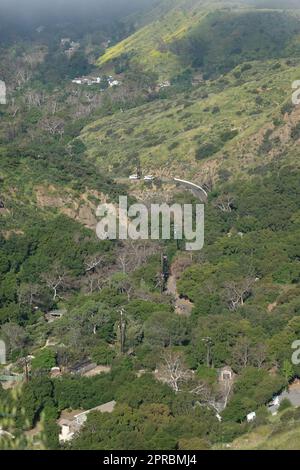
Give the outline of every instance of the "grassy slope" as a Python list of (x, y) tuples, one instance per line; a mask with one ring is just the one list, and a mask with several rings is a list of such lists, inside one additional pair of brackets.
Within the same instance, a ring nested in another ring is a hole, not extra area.
[[(152, 19), (149, 23), (134, 34), (106, 51), (106, 52), (98, 61), (99, 67), (104, 65), (126, 53), (133, 52), (136, 60), (141, 63), (149, 70), (154, 70), (159, 73), (160, 78), (164, 79), (168, 78), (178, 71), (181, 66), (179, 58), (168, 50), (168, 46), (174, 41), (183, 37), (194, 27), (202, 22), (211, 9), (221, 5), (221, 2), (210, 2), (199, 0), (171, 0), (173, 1), (159, 6), (149, 14), (149, 20)], [(232, 2), (222, 2), (229, 5)]]
[[(300, 450), (300, 426), (299, 424), (291, 429), (289, 429), (275, 435), (271, 435), (273, 430), (272, 425), (262, 426), (258, 428), (254, 431), (234, 441), (230, 447), (231, 450)], [(224, 450), (224, 447), (220, 448)]]
[[(282, 120), (281, 106), (291, 100), (291, 83), (300, 76), (300, 67), (287, 65), (283, 60), (279, 69), (276, 61), (252, 62), (252, 70), (244, 71), (239, 79), (235, 78), (234, 73), (240, 71), (240, 67), (226, 77), (226, 83), (222, 78), (216, 81), (208, 82), (194, 89), (187, 95), (182, 94), (168, 100), (160, 100), (131, 110), (127, 110), (99, 120), (84, 129), (82, 137), (87, 146), (90, 157), (98, 162), (101, 168), (111, 171), (114, 176), (121, 176), (134, 169), (135, 163), (135, 154), (139, 154), (144, 169), (158, 174), (169, 175), (183, 174), (189, 176), (201, 175), (204, 168), (223, 165), (234, 173), (267, 163), (274, 154), (261, 155), (258, 149), (260, 144), (258, 135), (264, 127), (268, 128), (278, 118), (277, 133), (284, 129), (285, 124)], [(217, 141), (222, 133), (229, 129), (238, 129), (238, 136), (228, 142), (216, 153), (208, 158), (196, 160), (196, 150), (206, 143)], [(288, 149), (296, 150), (291, 142), (287, 142), (284, 149), (285, 158), (288, 159)], [(214, 107), (219, 107), (221, 112), (213, 113)]]
[[(235, 440), (230, 445), (230, 450), (300, 450), (300, 426), (299, 422), (291, 422), (287, 424), (281, 425), (277, 418), (272, 420), (272, 423), (255, 428), (254, 430)], [(218, 450), (226, 448), (225, 446), (216, 446), (215, 448)]]
[[(171, 46), (176, 41), (182, 41), (191, 35), (202, 38), (205, 44), (206, 51), (204, 64), (216, 68), (219, 62), (224, 62), (224, 58), (237, 63), (239, 59), (238, 53), (229, 58), (230, 51), (243, 44), (242, 59), (253, 58), (270, 58), (277, 54), (285, 54), (285, 40), (289, 40), (292, 35), (296, 33), (297, 23), (294, 17), (296, 13), (292, 12), (287, 16), (282, 11), (274, 10), (254, 9), (245, 2), (235, 3), (228, 1), (219, 2), (217, 1), (209, 2), (198, 0), (178, 0), (168, 9), (169, 2), (163, 3), (164, 7), (158, 7), (150, 14), (146, 25), (121, 42), (108, 49), (98, 62), (100, 67), (109, 63), (126, 53), (132, 53), (135, 61), (139, 62), (148, 70), (155, 70), (162, 79), (170, 78), (179, 72), (183, 66), (182, 62), (186, 59), (185, 54), (180, 58)], [(297, 47), (298, 39), (293, 47)]]
[[(158, 175), (173, 176), (177, 174), (196, 177), (221, 166), (234, 173), (247, 171), (266, 164), (270, 159), (284, 154), (285, 160), (294, 159), (298, 151), (293, 141), (288, 141), (273, 143), (278, 152), (260, 150), (265, 133), (276, 124), (275, 135), (288, 132), (280, 108), (291, 100), (291, 85), (300, 75), (297, 59), (299, 52), (299, 25), (295, 18), (296, 12), (285, 13), (261, 10), (250, 11), (246, 3), (238, 10), (211, 11), (220, 8), (220, 2), (190, 1), (179, 0), (173, 8), (159, 17), (159, 6), (153, 16), (158, 18), (124, 41), (109, 49), (99, 61), (101, 66), (125, 52), (134, 51), (134, 59), (143, 64), (144, 68), (158, 71), (161, 77), (169, 77), (183, 69), (182, 58), (160, 44), (170, 45), (176, 40), (182, 40), (190, 34), (201, 35), (209, 46), (203, 63), (208, 69), (217, 68), (220, 61), (226, 66), (226, 60), (238, 65), (229, 73), (220, 75), (218, 79), (207, 81), (193, 90), (133, 109), (123, 111), (97, 121), (83, 130), (82, 136), (88, 148), (89, 157), (98, 162), (101, 168), (110, 172), (115, 176), (125, 176), (136, 168), (136, 154), (140, 157), (143, 168)], [(231, 129), (238, 130), (238, 135), (231, 140), (219, 143), (222, 134)], [(203, 148), (212, 144), (216, 147), (216, 151), (207, 156)], [(241, 44), (241, 52), (232, 54), (231, 48)], [(241, 68), (244, 62), (251, 63), (251, 69), (246, 71)], [(249, 34), (249, 23), (254, 29), (256, 34)], [(230, 2), (221, 2), (223, 6), (230, 7)], [(286, 59), (293, 57), (293, 63), (288, 63)], [(220, 112), (214, 113), (214, 108), (219, 108)]]

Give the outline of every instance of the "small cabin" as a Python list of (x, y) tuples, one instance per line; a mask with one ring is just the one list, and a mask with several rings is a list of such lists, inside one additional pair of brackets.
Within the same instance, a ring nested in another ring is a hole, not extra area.
[(62, 310), (56, 310), (48, 312), (45, 316), (46, 320), (50, 323), (54, 321), (62, 318), (65, 313), (67, 313), (68, 312), (64, 309), (60, 309)]
[(226, 366), (219, 370), (219, 382), (223, 383), (226, 382), (230, 382), (234, 380), (235, 376), (235, 375), (233, 371), (230, 366)]

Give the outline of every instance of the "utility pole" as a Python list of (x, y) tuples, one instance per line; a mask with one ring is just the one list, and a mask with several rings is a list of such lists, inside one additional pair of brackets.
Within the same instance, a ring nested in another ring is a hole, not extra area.
[(29, 362), (26, 356), (24, 358), (24, 368), (23, 366), (24, 371), (25, 383), (28, 383), (30, 379), (29, 368)]
[(162, 266), (162, 277), (163, 281), (162, 286), (162, 292), (165, 290), (166, 284), (168, 280), (169, 276), (169, 264), (167, 255), (162, 254), (161, 262)]
[(176, 241), (177, 250), (178, 250), (180, 249), (179, 240), (177, 237), (177, 230), (175, 225), (174, 227), (174, 238)]
[(139, 157), (137, 160), (137, 166), (136, 173), (140, 179), (142, 176), (142, 171), (140, 159)]
[(211, 364), (211, 353), (212, 339), (209, 337), (205, 337), (207, 338), (203, 338), (202, 340), (205, 344), (207, 348), (207, 358), (206, 356), (207, 367), (210, 368)]
[(119, 323), (120, 337), (120, 351), (122, 355), (124, 354), (125, 350), (125, 338), (126, 326), (125, 313), (123, 308), (121, 308), (120, 311), (120, 319)]

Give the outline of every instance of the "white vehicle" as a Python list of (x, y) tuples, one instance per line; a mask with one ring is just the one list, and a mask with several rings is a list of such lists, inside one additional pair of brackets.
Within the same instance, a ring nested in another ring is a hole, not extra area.
[(140, 178), (141, 177), (137, 174), (133, 174), (135, 175), (130, 175), (129, 178), (131, 180), (139, 180)]
[(154, 181), (155, 177), (151, 175), (147, 175), (144, 177), (144, 181)]
[(252, 412), (248, 414), (247, 417), (247, 422), (250, 423), (254, 421), (255, 421), (256, 417), (256, 413), (254, 412)]

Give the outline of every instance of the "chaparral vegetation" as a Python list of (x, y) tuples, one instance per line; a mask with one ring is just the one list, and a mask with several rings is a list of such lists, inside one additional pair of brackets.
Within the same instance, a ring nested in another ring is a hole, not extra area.
[[(66, 9), (62, 19), (36, 11), (30, 22), (11, 17), (6, 10), (0, 16), (0, 79), (6, 83), (7, 104), (0, 104), (0, 339), (6, 344), (6, 364), (0, 365), (0, 449), (146, 450), (299, 449), (300, 421), (300, 366), (292, 363), (293, 342), (300, 339), (300, 107), (292, 104), (293, 82), (300, 79), (300, 5), (295, 1), (277, 1), (131, 0), (116, 9), (111, 1), (102, 15), (94, 5), (86, 15)], [(117, 203), (121, 194), (134, 203), (199, 203), (199, 196), (174, 181), (174, 177), (201, 185), (208, 195), (205, 205), (205, 247), (199, 252), (185, 252), (185, 240), (153, 241), (98, 240), (96, 233), (98, 204)]]

